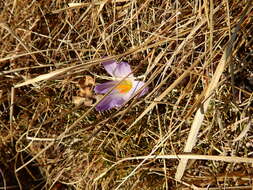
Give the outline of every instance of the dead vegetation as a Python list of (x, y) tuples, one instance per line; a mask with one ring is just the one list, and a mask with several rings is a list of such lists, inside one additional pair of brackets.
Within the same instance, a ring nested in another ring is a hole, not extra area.
[[(252, 189), (253, 164), (253, 135), (252, 131), (253, 93), (253, 12), (251, 1), (205, 0), (201, 1), (123, 0), (104, 0), (76, 2), (72, 1), (63, 1), (1, 0), (0, 5), (0, 146), (0, 189), (153, 189)], [(92, 90), (95, 84), (102, 83), (106, 74), (100, 63), (108, 59), (122, 60), (130, 63), (136, 77), (142, 75), (150, 91), (144, 98), (134, 98), (123, 107), (102, 113), (96, 112), (94, 107), (100, 99)]]

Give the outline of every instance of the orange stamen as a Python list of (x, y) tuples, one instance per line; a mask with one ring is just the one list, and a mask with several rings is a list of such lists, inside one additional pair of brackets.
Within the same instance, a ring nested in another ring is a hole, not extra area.
[(123, 80), (125, 81), (121, 81), (120, 84), (117, 85), (116, 90), (118, 90), (118, 92), (123, 94), (124, 93), (130, 92), (129, 91), (132, 87), (132, 82), (128, 80)]

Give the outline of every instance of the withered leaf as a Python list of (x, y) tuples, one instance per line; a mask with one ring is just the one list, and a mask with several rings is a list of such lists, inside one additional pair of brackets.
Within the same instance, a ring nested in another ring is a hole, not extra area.
[(82, 104), (84, 104), (86, 106), (91, 106), (93, 104), (93, 100), (92, 99), (78, 96), (73, 96), (72, 100), (73, 104), (76, 104), (74, 105), (78, 106)]

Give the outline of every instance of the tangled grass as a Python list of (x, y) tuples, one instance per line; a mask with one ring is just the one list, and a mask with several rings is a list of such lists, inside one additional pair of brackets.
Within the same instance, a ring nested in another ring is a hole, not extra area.
[[(252, 189), (253, 164), (253, 135), (252, 131), (253, 97), (253, 37), (253, 13), (251, 1), (205, 0), (174, 0), (102, 0), (77, 2), (66, 0), (49, 1), (19, 0), (0, 1), (0, 148), (0, 189), (7, 189), (141, 189)], [(150, 91), (144, 98), (134, 98), (121, 108), (101, 113), (97, 112), (94, 108), (101, 98), (93, 92), (94, 85), (103, 82), (105, 71), (101, 65), (103, 61), (112, 59), (129, 62), (136, 76), (142, 76)]]

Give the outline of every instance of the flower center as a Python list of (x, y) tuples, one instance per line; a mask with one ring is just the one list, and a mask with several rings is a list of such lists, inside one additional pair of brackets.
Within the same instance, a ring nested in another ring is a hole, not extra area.
[(125, 81), (121, 81), (117, 86), (116, 89), (118, 92), (123, 94), (129, 92), (129, 91), (132, 87), (133, 86), (132, 82), (128, 80), (123, 80)]

